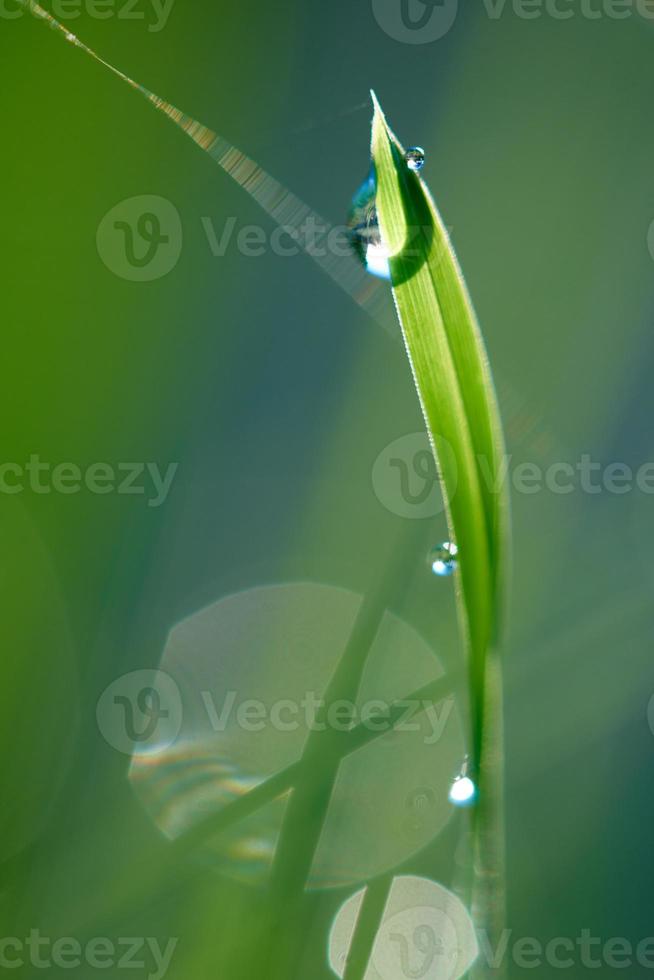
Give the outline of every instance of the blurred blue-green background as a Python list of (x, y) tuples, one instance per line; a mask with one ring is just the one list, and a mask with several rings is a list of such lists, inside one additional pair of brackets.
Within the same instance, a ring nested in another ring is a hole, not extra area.
[[(258, 923), (269, 913), (266, 883), (244, 883), (195, 855), (174, 854), (129, 787), (129, 757), (111, 746), (97, 726), (96, 705), (104, 689), (123, 674), (159, 665), (172, 626), (226, 595), (278, 583), (315, 582), (366, 596), (412, 534), (416, 565), (389, 605), (452, 668), (460, 655), (450, 581), (430, 577), (423, 554), (446, 534), (442, 512), (413, 522), (386, 506), (373, 479), (374, 462), (390, 443), (423, 427), (404, 351), (306, 256), (242, 255), (235, 237), (244, 226), (275, 227), (246, 193), (131, 89), (28, 15), (14, 17), (8, 1), (0, 20), (3, 121), (1, 462), (24, 466), (33, 454), (54, 465), (178, 464), (162, 505), (149, 507), (147, 494), (34, 492), (0, 493), (2, 613), (0, 834), (2, 937), (98, 937), (178, 937), (168, 978), (267, 976), (256, 942)], [(64, 6), (63, 22), (106, 59), (229, 139), (329, 221), (340, 224), (368, 165), (370, 87), (374, 87), (400, 139), (426, 148), (424, 176), (440, 206), (471, 289), (497, 380), (511, 463), (625, 463), (635, 471), (653, 458), (654, 260), (647, 242), (654, 209), (651, 77), (654, 23), (641, 9), (570, 6), (573, 17), (527, 17), (509, 3), (493, 18), (484, 4), (462, 4), (450, 29), (436, 40), (410, 44), (384, 28), (383, 4), (295, 2), (253, 5), (175, 1), (162, 27), (144, 0), (122, 17), (120, 0), (100, 19), (89, 6)], [(634, 945), (654, 933), (651, 881), (654, 737), (647, 720), (654, 679), (651, 651), (654, 530), (651, 495), (632, 485), (626, 492), (585, 492), (577, 480), (571, 493), (513, 492), (514, 576), (505, 670), (509, 926), (514, 937), (625, 937)], [(96, 239), (101, 220), (117, 204), (147, 194), (170, 201), (181, 221), (180, 258), (168, 274), (144, 283), (116, 275), (99, 254)], [(305, 921), (285, 924), (298, 949), (297, 974), (328, 978), (328, 928), (353, 885), (308, 895)], [(457, 814), (427, 849), (407, 857), (407, 869), (448, 885)], [(209, 220), (219, 236), (231, 218), (236, 230), (223, 256), (213, 255), (205, 231)], [(399, 775), (385, 773), (389, 807)], [(604, 957), (597, 975), (614, 971)], [(115, 962), (104, 976), (123, 976)]]

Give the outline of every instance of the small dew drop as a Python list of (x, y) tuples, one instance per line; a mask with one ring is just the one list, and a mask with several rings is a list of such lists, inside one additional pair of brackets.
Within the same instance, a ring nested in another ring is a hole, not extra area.
[(374, 170), (371, 168), (370, 174), (354, 195), (348, 215), (347, 224), (350, 242), (355, 252), (369, 273), (383, 279), (390, 279), (390, 270), (388, 253), (382, 242), (375, 201), (377, 188)]
[(405, 153), (405, 160), (409, 169), (413, 171), (417, 171), (421, 170), (425, 162), (425, 152), (421, 147), (415, 146), (407, 149)]
[(434, 574), (440, 577), (444, 577), (452, 575), (456, 571), (458, 564), (457, 558), (458, 550), (456, 544), (449, 542), (444, 542), (435, 546), (429, 554), (429, 563)]
[(475, 784), (469, 776), (465, 775), (460, 775), (455, 778), (450, 788), (448, 796), (449, 801), (454, 805), (460, 807), (465, 807), (470, 805), (476, 800), (477, 790)]

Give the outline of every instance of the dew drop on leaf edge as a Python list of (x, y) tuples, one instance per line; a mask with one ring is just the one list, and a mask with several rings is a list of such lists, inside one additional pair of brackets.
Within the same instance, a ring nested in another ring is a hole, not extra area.
[(349, 240), (355, 253), (369, 273), (383, 279), (390, 280), (390, 269), (387, 251), (382, 242), (375, 203), (377, 187), (374, 168), (370, 169), (368, 176), (354, 194), (348, 214), (347, 223)]
[(449, 542), (443, 542), (433, 547), (430, 552), (428, 558), (429, 564), (434, 575), (441, 577), (446, 577), (452, 575), (456, 570), (458, 566), (458, 559), (457, 561), (458, 549), (455, 543)]
[(420, 146), (414, 146), (407, 149), (404, 156), (408, 168), (413, 171), (417, 171), (421, 170), (425, 162), (425, 152)]
[(470, 806), (475, 802), (477, 794), (477, 789), (472, 779), (468, 776), (463, 774), (456, 777), (452, 783), (448, 795), (449, 801), (454, 805), (460, 807)]

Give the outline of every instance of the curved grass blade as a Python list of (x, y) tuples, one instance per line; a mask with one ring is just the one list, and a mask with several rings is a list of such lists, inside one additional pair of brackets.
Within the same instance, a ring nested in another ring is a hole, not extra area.
[(505, 491), (501, 488), (504, 447), (495, 395), (485, 349), (463, 278), (438, 211), (420, 177), (406, 166), (403, 149), (390, 130), (375, 99), (372, 150), (377, 178), (377, 206), (382, 236), (389, 250), (393, 292), (416, 387), (433, 447), (442, 438), (451, 446), (456, 467), (443, 457), (440, 472), (447, 495), (450, 530), (459, 550), (461, 613), (471, 660), (471, 692), (473, 696), (473, 762), (479, 762), (483, 723), (483, 694), (486, 654), (498, 641), (507, 557), (508, 509)]
[(434, 452), (442, 439), (450, 445), (456, 466), (445, 456), (439, 461), (451, 538), (459, 548), (460, 581), (457, 592), (460, 619), (467, 650), (472, 737), (471, 768), (479, 788), (479, 803), (471, 817), (475, 848), (475, 880), (473, 884), (473, 910), (479, 926), (495, 934), (503, 921), (503, 860), (501, 672), (497, 652), (506, 587), (509, 527), (508, 502), (502, 470), (505, 453), (499, 414), (486, 352), (466, 286), (439, 212), (419, 175), (406, 166), (403, 148), (389, 128), (373, 93), (372, 156), (377, 178), (377, 208), (382, 238), (388, 250), (394, 298), (423, 414)]

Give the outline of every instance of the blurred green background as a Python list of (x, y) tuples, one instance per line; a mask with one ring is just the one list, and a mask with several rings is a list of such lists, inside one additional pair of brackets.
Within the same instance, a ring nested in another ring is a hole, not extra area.
[[(389, 443), (423, 426), (404, 351), (304, 256), (242, 255), (232, 242), (222, 257), (211, 254), (202, 220), (275, 227), (242, 190), (129, 88), (27, 15), (0, 19), (3, 102), (3, 230), (2, 461), (24, 465), (32, 453), (51, 464), (140, 461), (179, 465), (166, 503), (150, 508), (144, 495), (0, 493), (2, 613), (0, 862), (1, 936), (26, 937), (33, 928), (51, 937), (179, 936), (168, 978), (267, 976), (255, 938), (269, 901), (265, 884), (245, 885), (193, 855), (179, 859), (149, 820), (126, 780), (129, 763), (98, 731), (95, 706), (105, 688), (124, 673), (158, 665), (171, 627), (222, 596), (268, 584), (311, 580), (367, 595), (407, 535), (419, 536), (414, 569), (394, 595), (391, 610), (420, 633), (447, 667), (459, 656), (451, 583), (431, 577), (422, 555), (446, 534), (443, 515), (412, 522), (384, 507), (372, 484), (373, 463)], [(654, 209), (651, 79), (654, 22), (639, 15), (524, 19), (509, 6), (494, 20), (482, 4), (462, 6), (451, 29), (434, 43), (406, 44), (384, 32), (369, 2), (233, 5), (175, 1), (164, 29), (149, 32), (146, 19), (97, 18), (84, 9), (69, 27), (111, 62), (228, 138), (330, 221), (340, 224), (368, 165), (369, 89), (374, 86), (400, 139), (426, 148), (425, 176), (451, 233), (482, 324), (498, 386), (512, 463), (593, 460), (637, 467), (653, 458), (654, 259), (647, 245)], [(573, 493), (513, 493), (514, 581), (506, 658), (508, 925), (515, 937), (625, 937), (634, 943), (654, 933), (650, 882), (654, 741), (647, 714), (654, 681), (651, 653), (652, 499), (642, 492), (588, 494), (577, 487)], [(181, 217), (184, 247), (172, 272), (151, 282), (127, 281), (101, 262), (96, 245), (98, 226), (111, 207), (142, 194), (171, 201)], [(316, 892), (307, 898), (307, 927), (285, 923), (299, 950), (298, 974), (328, 978), (327, 936), (334, 914), (355, 887)], [(439, 837), (405, 867), (439, 880), (456, 840), (456, 815)], [(94, 969), (50, 969), (90, 977)]]

